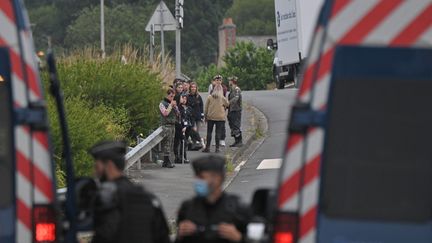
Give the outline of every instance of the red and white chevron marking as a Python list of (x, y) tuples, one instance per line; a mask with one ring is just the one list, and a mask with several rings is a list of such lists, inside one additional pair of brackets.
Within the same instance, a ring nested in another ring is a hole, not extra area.
[[(52, 203), (54, 200), (54, 195), (53, 174), (47, 133), (39, 132), (32, 132), (28, 126), (16, 126), (14, 130), (15, 140), (16, 174), (16, 206), (17, 204), (16, 242), (28, 243), (32, 242), (32, 206), (35, 204), (41, 204)], [(4, 0), (0, 2), (0, 46), (5, 46), (9, 48), (9, 52), (12, 70), (11, 76), (13, 100), (15, 108), (28, 107), (29, 100), (34, 101), (42, 99), (39, 76), (31, 36), (29, 30), (17, 30), (16, 20), (14, 7), (12, 1), (8, 0)], [(19, 39), (21, 39), (22, 49), (20, 48)]]
[[(354, 45), (391, 46), (432, 46), (432, 0), (335, 0), (332, 9), (330, 21), (326, 33), (323, 27), (319, 26), (316, 31), (298, 98), (301, 101), (310, 103), (315, 110), (326, 109), (334, 50), (337, 45)], [(300, 211), (300, 243), (312, 243), (316, 241), (316, 225), (320, 171), (321, 154), (323, 149), (324, 131), (320, 128), (313, 128), (304, 136), (294, 134), (290, 136), (288, 143), (279, 195), (278, 205), (281, 210)], [(318, 49), (324, 36), (324, 47), (321, 53)], [(303, 152), (304, 148), (306, 150), (304, 163)], [(300, 197), (302, 204), (297, 204)]]

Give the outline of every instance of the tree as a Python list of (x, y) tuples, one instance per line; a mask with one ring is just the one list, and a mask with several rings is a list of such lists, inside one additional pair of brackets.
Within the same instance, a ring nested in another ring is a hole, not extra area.
[(247, 42), (240, 42), (233, 48), (228, 50), (224, 57), (224, 60), (226, 65), (223, 69), (223, 72), (229, 75), (236, 75), (239, 79), (239, 85), (242, 89), (249, 90), (255, 90), (266, 89), (266, 84), (273, 82), (272, 73), (273, 53), (262, 47), (256, 47), (253, 43)]
[(222, 20), (227, 10), (232, 4), (232, 0), (220, 0), (216, 1), (202, 0), (190, 0), (185, 1), (184, 12), (184, 28), (182, 31), (182, 60), (184, 64), (183, 71), (187, 73), (196, 74), (196, 70), (201, 66), (207, 66), (211, 63), (215, 62), (217, 58), (218, 38), (218, 26), (222, 24)]
[(275, 35), (275, 13), (274, 0), (236, 0), (230, 9), (229, 9), (225, 15), (233, 18), (234, 22), (237, 26), (237, 31), (238, 35)]
[[(133, 46), (142, 48), (148, 41), (147, 35), (144, 29), (146, 24), (145, 19), (147, 18), (146, 13), (146, 9), (142, 7), (138, 7), (130, 5), (118, 5), (112, 8), (105, 7), (105, 33), (107, 50), (113, 50), (115, 46), (127, 43), (131, 43)], [(91, 46), (100, 46), (100, 6), (96, 6), (91, 8), (86, 8), (80, 13), (78, 17), (68, 28), (65, 40), (65, 46), (72, 49), (90, 45)]]
[(259, 90), (266, 89), (266, 85), (273, 82), (272, 73), (272, 66), (274, 53), (269, 51), (265, 48), (257, 47), (252, 43), (248, 42), (240, 42), (234, 47), (228, 50), (223, 59), (225, 63), (225, 66), (219, 69), (213, 64), (204, 69), (199, 75), (198, 82), (201, 86), (208, 85), (212, 77), (217, 74), (222, 74), (223, 77), (236, 76), (239, 78), (238, 83), (240, 87), (245, 90)]

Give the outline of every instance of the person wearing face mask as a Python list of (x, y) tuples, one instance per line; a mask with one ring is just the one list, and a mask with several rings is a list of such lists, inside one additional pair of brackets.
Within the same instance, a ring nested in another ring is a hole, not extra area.
[(169, 243), (169, 229), (161, 207), (160, 201), (152, 194), (148, 192), (142, 187), (134, 184), (124, 176), (123, 171), (125, 165), (126, 143), (118, 141), (104, 141), (93, 146), (90, 151), (95, 161), (95, 174), (100, 182), (99, 189), (95, 199), (94, 226), (94, 236), (91, 243)]
[(223, 157), (211, 155), (194, 160), (192, 164), (195, 173), (196, 179), (194, 183), (195, 197), (182, 203), (177, 217), (178, 229), (176, 243), (196, 243), (200, 242), (213, 243), (222, 243), (245, 242), (247, 225), (250, 220), (250, 213), (248, 209), (241, 204), (238, 197), (224, 192), (222, 188), (225, 176), (225, 161)]

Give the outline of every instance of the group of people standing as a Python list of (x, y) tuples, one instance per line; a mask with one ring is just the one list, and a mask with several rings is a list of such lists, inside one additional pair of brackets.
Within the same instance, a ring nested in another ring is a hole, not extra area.
[(220, 75), (216, 75), (213, 79), (209, 87), (209, 96), (206, 101), (205, 106), (204, 116), (207, 123), (207, 139), (206, 146), (203, 152), (210, 152), (210, 148), (212, 136), (213, 128), (216, 127), (215, 138), (215, 152), (220, 152), (220, 146), (225, 146), (226, 129), (225, 125), (227, 119), (231, 130), (231, 136), (235, 138), (235, 142), (229, 147), (238, 147), (242, 146), (241, 119), (242, 102), (241, 91), (237, 84), (237, 77), (228, 77), (230, 89), (228, 96), (227, 95), (227, 89), (223, 82), (223, 77)]
[[(189, 163), (187, 156), (187, 149), (198, 150), (204, 147), (203, 152), (210, 152), (213, 129), (216, 128), (215, 135), (215, 153), (220, 152), (220, 147), (225, 145), (226, 130), (225, 125), (227, 119), (231, 130), (231, 135), (236, 141), (229, 147), (242, 147), (241, 118), (242, 102), (241, 91), (237, 84), (237, 77), (232, 77), (228, 78), (230, 89), (228, 94), (228, 88), (223, 83), (223, 77), (220, 75), (216, 75), (209, 86), (209, 95), (204, 105), (202, 96), (199, 93), (198, 86), (195, 82), (185, 81), (179, 79), (175, 79), (166, 96), (159, 106), (161, 117), (161, 124), (166, 135), (163, 142), (163, 149), (164, 157), (162, 167), (174, 168), (176, 163)], [(203, 123), (207, 123), (207, 134), (205, 143), (198, 131)], [(171, 158), (175, 158), (173, 163)], [(189, 143), (189, 137), (192, 141)]]

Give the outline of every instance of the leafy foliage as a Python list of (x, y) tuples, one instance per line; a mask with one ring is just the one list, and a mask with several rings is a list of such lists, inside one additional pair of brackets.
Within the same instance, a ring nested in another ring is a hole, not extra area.
[[(119, 52), (102, 60), (97, 57), (98, 53), (90, 48), (60, 59), (58, 63), (58, 71), (65, 97), (65, 106), (75, 165), (75, 171), (78, 176), (88, 175), (92, 170), (93, 162), (87, 152), (92, 145), (100, 140), (113, 139), (123, 139), (130, 142), (134, 139), (134, 135), (138, 133), (147, 134), (159, 125), (159, 118), (158, 105), (162, 97), (161, 81), (162, 77), (172, 73), (172, 67), (167, 64), (164, 71), (157, 65), (148, 65), (140, 56), (139, 51), (127, 47), (119, 47)], [(53, 100), (49, 97), (48, 102), (49, 117), (54, 147), (54, 157), (57, 163), (56, 174), (59, 186), (64, 184), (64, 174), (62, 160), (61, 137), (57, 114)], [(121, 64), (119, 53), (126, 53), (127, 64)], [(45, 74), (44, 79), (47, 85), (47, 75)]]
[[(100, 12), (99, 1), (89, 0), (26, 0), (26, 4), (29, 9), (30, 19), (33, 25), (33, 33), (36, 40), (36, 47), (40, 49), (47, 49), (47, 37), (51, 36), (54, 47), (67, 51), (82, 48), (86, 46), (99, 46), (100, 38)], [(200, 66), (206, 66), (215, 61), (217, 56), (218, 28), (227, 10), (232, 4), (232, 0), (187, 0), (184, 7), (184, 28), (182, 32), (182, 57), (184, 73), (195, 74)], [(130, 43), (139, 49), (148, 43), (149, 35), (144, 29), (154, 10), (160, 0), (105, 0), (105, 14), (106, 48), (108, 52), (114, 50), (116, 45)], [(165, 32), (165, 42), (168, 53), (175, 53), (174, 32)], [(174, 12), (174, 1), (165, 1), (173, 14)], [(159, 38), (159, 32), (156, 36), (156, 43), (160, 43)]]
[(103, 60), (91, 58), (85, 58), (84, 54), (75, 54), (62, 60), (58, 67), (59, 75), (63, 79), (68, 81), (63, 86), (66, 97), (79, 97), (86, 100), (93, 106), (97, 106), (103, 104), (116, 109), (126, 109), (131, 128), (128, 132), (129, 137), (133, 137), (140, 133), (148, 134), (151, 130), (156, 128), (159, 123), (159, 116), (158, 105), (163, 96), (163, 92), (161, 88), (162, 82), (159, 74), (146, 67), (146, 63), (139, 59), (135, 60), (129, 60), (129, 63), (125, 65), (120, 62), (120, 55), (111, 56)]
[(195, 73), (194, 71), (200, 66), (205, 66), (215, 62), (217, 58), (218, 38), (218, 26), (222, 24), (222, 20), (227, 10), (231, 5), (232, 1), (228, 0), (209, 1), (207, 0), (189, 0), (185, 2), (184, 13), (185, 19), (184, 28), (182, 31), (182, 59), (185, 64), (186, 71), (189, 73)]
[[(105, 23), (106, 29), (105, 33), (107, 46), (108, 47), (107, 51), (114, 51), (116, 44), (129, 43), (136, 47), (141, 47), (149, 41), (144, 30), (146, 26), (146, 24), (143, 20), (147, 18), (146, 14), (146, 9), (142, 7), (122, 4), (112, 8), (106, 7), (105, 12)], [(99, 46), (100, 40), (100, 6), (96, 6), (91, 8), (86, 8), (82, 10), (76, 20), (68, 27), (65, 42), (65, 46), (74, 49), (86, 46)]]
[[(93, 107), (89, 102), (77, 97), (70, 97), (65, 100), (65, 105), (72, 149), (73, 152), (75, 172), (77, 176), (89, 176), (92, 170), (93, 162), (87, 151), (92, 145), (99, 141), (109, 139), (124, 139), (129, 127), (126, 109), (114, 109), (102, 104)], [(48, 99), (48, 106), (51, 136), (54, 147), (54, 156), (57, 166), (56, 174), (59, 182), (59, 186), (64, 183), (63, 176), (64, 178), (62, 159), (62, 147), (61, 134), (55, 104), (53, 99)]]
[(232, 17), (237, 27), (237, 31), (238, 35), (275, 35), (275, 13), (274, 0), (235, 0), (231, 8), (227, 11), (226, 16)]
[(207, 68), (202, 70), (198, 78), (198, 82), (202, 85), (206, 84), (208, 85), (212, 77), (218, 73), (225, 77), (232, 76), (237, 76), (239, 79), (238, 83), (240, 87), (245, 90), (257, 90), (266, 89), (267, 84), (273, 82), (272, 77), (272, 71), (273, 53), (263, 48), (257, 47), (253, 44), (248, 42), (240, 42), (235, 47), (228, 50), (224, 58), (225, 66), (219, 69), (215, 65), (211, 65)]

